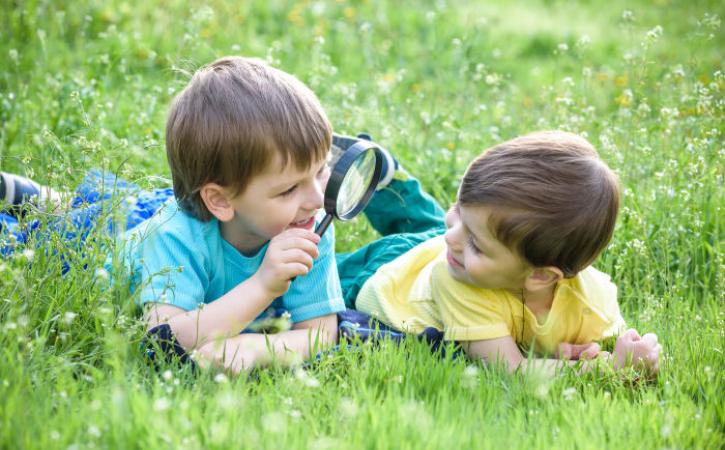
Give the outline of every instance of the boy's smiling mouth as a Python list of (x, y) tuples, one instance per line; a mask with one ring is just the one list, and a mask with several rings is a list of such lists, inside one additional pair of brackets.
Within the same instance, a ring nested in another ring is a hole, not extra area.
[(461, 269), (464, 267), (463, 266), (459, 261), (454, 258), (450, 252), (448, 252), (446, 256), (447, 256), (447, 260), (450, 266), (455, 269)]
[(310, 217), (310, 218), (295, 222), (289, 224), (288, 228), (299, 228), (310, 229), (314, 226), (315, 220), (315, 216)]

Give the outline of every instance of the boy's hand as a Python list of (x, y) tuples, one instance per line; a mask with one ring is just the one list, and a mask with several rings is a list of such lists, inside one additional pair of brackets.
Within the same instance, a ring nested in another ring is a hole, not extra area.
[(284, 231), (271, 240), (262, 263), (256, 274), (265, 290), (274, 298), (284, 294), (289, 288), (292, 278), (307, 274), (313, 266), (313, 260), (319, 256), (318, 245), (321, 239), (318, 235), (311, 231), (299, 228), (293, 228)]
[(617, 339), (614, 352), (614, 368), (620, 369), (626, 366), (631, 365), (645, 368), (651, 375), (657, 375), (659, 368), (659, 355), (662, 349), (655, 334), (649, 332), (641, 337), (635, 329), (629, 329)]
[(559, 359), (570, 360), (593, 359), (599, 355), (601, 351), (601, 347), (597, 342), (592, 342), (588, 344), (575, 344), (563, 343), (559, 344), (558, 350), (555, 356)]

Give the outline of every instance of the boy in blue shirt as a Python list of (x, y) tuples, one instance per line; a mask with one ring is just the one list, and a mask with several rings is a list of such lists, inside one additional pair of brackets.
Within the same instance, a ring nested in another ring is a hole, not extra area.
[[(125, 203), (129, 211), (121, 258), (131, 274), (131, 287), (143, 308), (151, 342), (184, 360), (237, 372), (278, 360), (306, 358), (337, 340), (337, 312), (345, 310), (334, 253), (334, 231), (331, 227), (321, 238), (313, 232), (323, 205), (323, 192), (329, 175), (328, 156), (332, 139), (332, 128), (316, 96), (296, 78), (255, 59), (226, 56), (199, 70), (170, 106), (166, 131), (166, 150), (173, 180), (173, 191), (161, 188), (149, 193), (114, 178), (93, 172), (78, 190), (70, 217), (81, 233), (91, 226), (107, 206), (100, 203), (114, 191), (126, 193)], [(59, 195), (24, 178), (0, 172), (0, 200), (13, 205), (31, 200), (25, 193), (38, 196), (36, 203), (56, 203)], [(291, 329), (274, 334), (257, 333), (256, 319), (269, 309), (285, 310), (292, 321)], [(148, 354), (155, 356), (153, 344)]]

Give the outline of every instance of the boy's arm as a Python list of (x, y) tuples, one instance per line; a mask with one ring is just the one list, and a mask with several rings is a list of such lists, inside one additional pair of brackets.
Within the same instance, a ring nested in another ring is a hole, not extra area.
[(185, 350), (190, 351), (212, 340), (231, 336), (237, 334), (256, 318), (260, 313), (266, 309), (275, 297), (270, 297), (255, 278), (251, 277), (238, 285), (217, 300), (190, 311), (186, 311), (176, 306), (156, 303), (148, 307), (145, 316), (148, 330), (162, 323), (168, 324), (179, 343)]
[[(636, 330), (630, 329), (618, 338), (614, 354), (610, 355), (606, 352), (598, 352), (598, 345), (592, 345), (582, 351), (582, 346), (570, 346), (569, 350), (579, 351), (577, 356), (583, 358), (581, 363), (573, 360), (561, 359), (526, 358), (520, 351), (513, 338), (509, 336), (493, 339), (463, 342), (462, 346), (470, 357), (483, 359), (487, 363), (503, 362), (510, 373), (520, 368), (525, 370), (531, 367), (537, 369), (553, 377), (559, 369), (576, 364), (581, 364), (580, 371), (585, 372), (591, 369), (595, 358), (602, 358), (608, 362), (612, 362), (615, 370), (633, 366), (643, 368), (652, 375), (656, 375), (659, 369), (659, 357), (662, 347), (657, 341), (656, 335), (650, 333), (640, 337)], [(576, 355), (570, 354), (560, 354), (560, 357), (572, 357)]]
[(320, 341), (323, 346), (331, 345), (337, 342), (338, 334), (338, 325), (337, 314), (330, 314), (325, 316), (315, 318), (296, 323), (293, 326), (293, 330), (302, 330), (307, 329), (312, 330), (313, 336), (319, 333)]
[(330, 347), (335, 342), (327, 340), (324, 331), (325, 327), (332, 324), (331, 317), (324, 320), (313, 319), (319, 327), (300, 328), (274, 334), (244, 333), (225, 339), (209, 342), (197, 349), (195, 361), (205, 367), (210, 365), (228, 370), (235, 374), (256, 367), (260, 367), (268, 365), (274, 361), (285, 366), (296, 365), (312, 356), (317, 352)]
[(287, 291), (292, 278), (308, 273), (318, 253), (316, 245), (319, 241), (319, 236), (307, 230), (292, 229), (284, 232), (272, 239), (270, 243), (261, 266), (253, 276), (243, 281), (221, 297), (194, 310), (186, 311), (170, 305), (156, 304), (148, 308), (145, 316), (149, 329), (161, 323), (167, 323), (181, 346), (188, 351), (195, 349), (209, 342), (237, 335), (252, 322), (273, 300)]
[(499, 338), (484, 340), (462, 342), (461, 345), (469, 357), (481, 359), (488, 364), (496, 363), (500, 361), (504, 364), (509, 373), (512, 373), (518, 369), (526, 369), (530, 368), (539, 369), (548, 375), (554, 376), (557, 370), (567, 365), (573, 365), (577, 361), (571, 361), (555, 359), (547, 359), (537, 358), (529, 359), (523, 356), (511, 335)]

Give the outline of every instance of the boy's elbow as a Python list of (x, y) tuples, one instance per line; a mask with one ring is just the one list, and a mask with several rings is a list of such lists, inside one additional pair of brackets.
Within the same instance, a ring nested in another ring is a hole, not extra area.
[(325, 329), (325, 333), (327, 338), (326, 340), (328, 344), (333, 345), (337, 343), (338, 341), (338, 330), (337, 326), (335, 326), (330, 330)]

